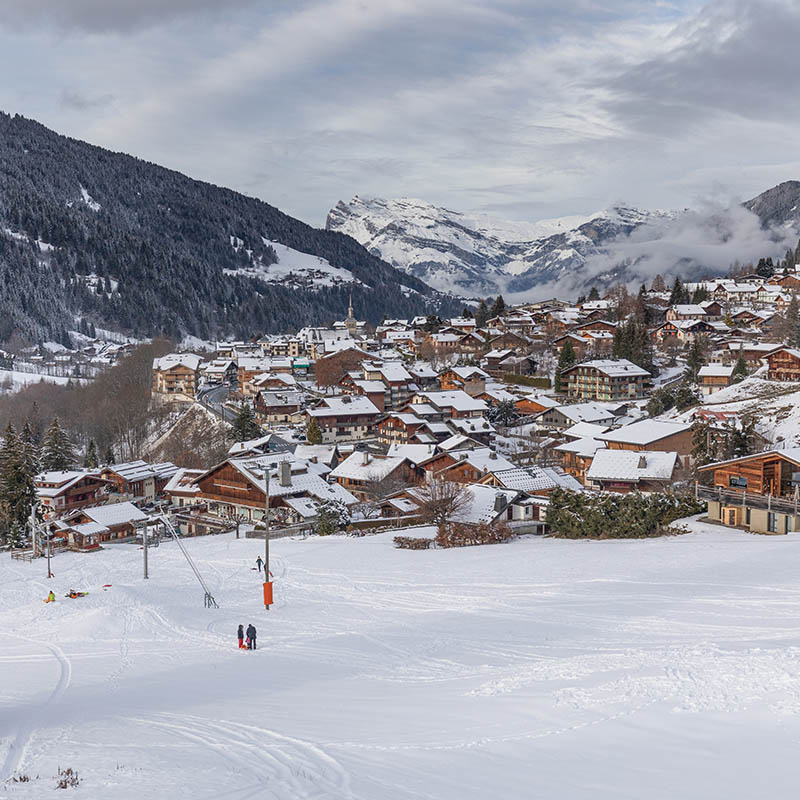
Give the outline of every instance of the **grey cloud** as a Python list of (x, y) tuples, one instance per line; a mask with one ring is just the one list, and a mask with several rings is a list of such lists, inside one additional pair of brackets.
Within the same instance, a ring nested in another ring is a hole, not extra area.
[(626, 70), (606, 83), (618, 96), (609, 106), (622, 119), (634, 128), (652, 132), (688, 134), (687, 124), (701, 124), (718, 113), (759, 120), (797, 118), (799, 107), (789, 99), (796, 95), (796, 76), (792, 57), (800, 37), (800, 3), (794, 0), (716, 0), (707, 4), (695, 17), (676, 27), (670, 38), (670, 45), (665, 51)]
[(61, 105), (67, 108), (79, 111), (83, 111), (100, 108), (110, 105), (114, 100), (114, 95), (109, 93), (91, 96), (75, 90), (63, 89), (61, 95)]
[(3, 0), (0, 10), (0, 27), (30, 28), (43, 24), (51, 25), (60, 29), (72, 29), (93, 32), (127, 32), (174, 20), (179, 17), (210, 12), (228, 14), (232, 9), (252, 5), (258, 0), (164, 0)]

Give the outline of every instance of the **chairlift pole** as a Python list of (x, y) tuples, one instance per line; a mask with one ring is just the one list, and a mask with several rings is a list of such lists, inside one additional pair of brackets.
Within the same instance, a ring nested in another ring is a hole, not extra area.
[(264, 520), (265, 524), (265, 550), (264, 567), (265, 571), (264, 582), (264, 600), (265, 610), (269, 610), (272, 599), (272, 585), (270, 579), (270, 557), (269, 553), (270, 537), (270, 472), (268, 464), (265, 469), (265, 495), (266, 499)]
[(148, 537), (147, 533), (148, 529), (148, 524), (146, 520), (142, 528), (143, 544), (143, 579), (149, 579), (148, 570)]

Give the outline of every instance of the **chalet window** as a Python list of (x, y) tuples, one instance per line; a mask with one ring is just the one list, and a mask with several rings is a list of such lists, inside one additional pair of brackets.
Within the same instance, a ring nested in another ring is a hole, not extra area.
[(773, 512), (768, 512), (767, 519), (767, 524), (768, 532), (777, 532), (778, 525), (777, 522), (777, 514)]
[(739, 476), (729, 476), (729, 486), (736, 488), (747, 488), (747, 478)]
[(745, 524), (749, 525), (751, 521), (751, 510), (750, 508), (746, 508), (745, 513)]

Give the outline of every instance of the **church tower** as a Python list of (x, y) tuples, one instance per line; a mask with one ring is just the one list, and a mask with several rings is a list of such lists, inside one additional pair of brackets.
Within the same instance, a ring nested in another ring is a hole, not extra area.
[(347, 320), (346, 318), (345, 323), (346, 328), (352, 336), (355, 336), (357, 329), (358, 325), (357, 321), (354, 317), (353, 313), (352, 300), (352, 292), (350, 295)]

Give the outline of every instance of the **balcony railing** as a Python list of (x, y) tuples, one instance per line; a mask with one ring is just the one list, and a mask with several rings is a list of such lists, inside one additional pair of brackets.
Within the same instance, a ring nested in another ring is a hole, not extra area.
[(717, 501), (729, 506), (747, 507), (779, 512), (795, 514), (800, 513), (800, 501), (797, 496), (792, 497), (767, 495), (725, 489), (721, 486), (709, 487), (696, 484), (696, 496), (698, 500)]

